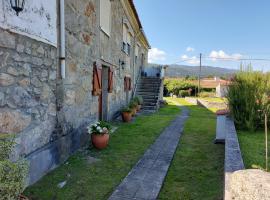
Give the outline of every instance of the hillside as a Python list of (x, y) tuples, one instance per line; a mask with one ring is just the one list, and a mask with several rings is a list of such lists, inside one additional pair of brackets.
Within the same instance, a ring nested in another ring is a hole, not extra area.
[[(169, 66), (166, 71), (165, 76), (168, 77), (184, 77), (188, 75), (189, 76), (198, 76), (199, 72), (199, 67), (197, 66), (179, 65), (169, 65)], [(238, 70), (224, 68), (208, 66), (202, 66), (201, 75), (202, 77), (213, 76), (229, 76), (236, 73), (237, 71)], [(156, 64), (149, 64), (149, 66), (156, 66)]]

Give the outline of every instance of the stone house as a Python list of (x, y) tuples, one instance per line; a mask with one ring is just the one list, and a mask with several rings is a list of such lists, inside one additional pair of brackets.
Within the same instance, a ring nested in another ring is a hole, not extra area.
[(147, 63), (148, 50), (150, 46), (144, 33), (139, 18), (132, 0), (25, 0), (24, 10), (17, 16), (11, 6), (9, 1), (0, 0), (0, 134), (16, 134), (16, 146), (11, 159), (26, 158), (30, 165), (28, 184), (32, 184), (48, 172), (63, 162), (82, 145), (88, 144), (89, 140), (86, 131), (86, 126), (100, 119), (110, 120), (116, 117), (122, 107), (127, 104), (133, 94), (137, 78), (140, 74), (142, 69)]

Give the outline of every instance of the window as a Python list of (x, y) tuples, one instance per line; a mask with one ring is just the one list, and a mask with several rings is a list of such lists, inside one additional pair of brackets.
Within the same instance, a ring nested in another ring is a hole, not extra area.
[(127, 42), (127, 52), (126, 52), (129, 56), (131, 53), (131, 39), (132, 37), (130, 33), (128, 33)]
[(103, 31), (109, 36), (110, 34), (110, 28), (111, 12), (111, 1), (109, 0), (100, 0), (100, 26)]
[(122, 49), (126, 54), (130, 55), (131, 53), (131, 41), (132, 35), (129, 33), (128, 28), (126, 24), (123, 24), (123, 40)]
[(135, 47), (135, 64), (137, 64), (138, 57), (139, 53), (139, 48), (141, 47), (137, 44)]

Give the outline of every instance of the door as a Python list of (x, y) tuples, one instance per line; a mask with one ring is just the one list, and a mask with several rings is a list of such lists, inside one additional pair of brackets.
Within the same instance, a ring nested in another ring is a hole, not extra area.
[(101, 120), (107, 121), (108, 119), (108, 89), (109, 75), (108, 77), (109, 68), (105, 66), (102, 66), (102, 90), (100, 99), (99, 104), (100, 108), (100, 112)]

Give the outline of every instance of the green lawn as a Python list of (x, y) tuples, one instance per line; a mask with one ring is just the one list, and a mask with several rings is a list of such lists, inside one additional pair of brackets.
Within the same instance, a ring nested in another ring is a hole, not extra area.
[[(246, 168), (250, 169), (251, 168), (258, 168), (265, 169), (265, 136), (263, 131), (252, 132), (250, 131), (239, 131), (238, 129), (238, 135), (242, 156), (244, 161), (245, 167)], [(270, 157), (269, 159), (268, 166), (270, 166)], [(268, 146), (270, 146), (269, 140), (268, 142)], [(268, 156), (269, 154), (270, 156), (270, 150), (269, 152)]]
[(158, 199), (163, 200), (163, 199), (172, 200), (218, 200), (223, 198), (223, 176), (224, 154), (224, 145), (217, 145), (213, 143), (215, 135), (216, 117), (212, 112), (202, 107), (192, 105), (181, 99), (173, 99), (173, 101), (177, 101), (187, 106), (190, 110), (190, 116), (184, 127), (184, 131), (179, 144), (162, 189)]
[[(54, 170), (33, 186), (27, 189), (24, 193), (32, 200), (57, 200), (72, 200), (83, 199), (92, 200), (107, 199), (113, 191), (114, 189), (129, 172), (146, 150), (155, 140), (166, 126), (180, 113), (180, 109), (173, 105), (168, 105), (155, 114), (137, 117), (135, 122), (128, 124), (119, 123), (119, 127), (117, 130), (111, 137), (109, 146), (107, 149), (100, 151), (93, 149), (78, 153), (70, 158), (67, 163)], [(100, 159), (100, 161), (90, 164), (86, 161), (89, 156)], [(63, 181), (67, 179), (67, 183), (64, 188), (60, 189), (57, 186), (58, 183)]]
[(221, 103), (226, 103), (227, 99), (226, 101), (226, 98), (212, 97), (205, 97), (201, 98), (200, 96), (200, 99), (205, 100), (210, 102)]

